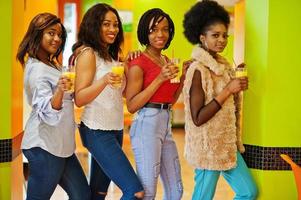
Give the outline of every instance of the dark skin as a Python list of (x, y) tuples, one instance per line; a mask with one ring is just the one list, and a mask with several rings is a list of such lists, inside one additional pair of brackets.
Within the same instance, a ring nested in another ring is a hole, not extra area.
[[(205, 105), (205, 93), (202, 86), (202, 77), (200, 71), (196, 70), (194, 73), (190, 90), (190, 104), (191, 116), (193, 121), (196, 126), (200, 126), (205, 123), (209, 120), (219, 111), (226, 100), (232, 95), (248, 89), (248, 78), (246, 77), (235, 78), (230, 81), (220, 93), (216, 95), (212, 101)], [(205, 50), (214, 58), (216, 59), (218, 54), (222, 52), (227, 44), (227, 27), (223, 24), (218, 22), (207, 26), (205, 33), (200, 35), (200, 43)], [(244, 67), (244, 65), (241, 66)]]
[[(155, 31), (149, 34), (149, 39), (150, 43), (144, 52), (144, 54), (156, 63), (161, 68), (161, 72), (157, 76), (144, 90), (143, 87), (143, 83), (144, 77), (143, 70), (138, 66), (132, 66), (129, 70), (127, 80), (126, 95), (128, 112), (133, 113), (143, 107), (156, 92), (161, 85), (166, 81), (172, 79), (176, 77), (178, 72), (178, 68), (174, 64), (166, 62), (166, 59), (163, 63), (162, 58), (161, 52), (163, 49), (169, 36), (168, 27), (168, 21), (164, 18), (160, 23), (156, 25)], [(186, 71), (191, 61), (183, 62), (183, 73), (181, 78), (179, 87), (173, 95), (174, 101), (170, 103), (174, 104), (177, 100), (180, 94), (182, 89)], [(165, 42), (156, 42), (160, 40)]]
[(205, 123), (209, 120), (220, 110), (221, 106), (227, 99), (231, 95), (247, 89), (248, 85), (248, 81), (247, 77), (232, 79), (228, 84), (222, 91), (222, 92), (215, 97), (216, 101), (213, 100), (209, 102), (209, 103), (205, 105), (205, 95), (204, 91), (202, 87), (201, 72), (197, 70), (196, 70), (193, 77), (192, 81), (192, 85), (190, 91), (190, 107), (192, 118), (193, 121), (196, 126), (200, 126)]

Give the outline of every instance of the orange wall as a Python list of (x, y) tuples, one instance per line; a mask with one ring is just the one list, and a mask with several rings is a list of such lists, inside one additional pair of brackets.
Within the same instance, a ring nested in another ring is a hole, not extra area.
[(25, 1), (24, 10), (24, 30), (27, 30), (28, 25), (32, 18), (39, 13), (44, 12), (48, 12), (52, 13), (56, 15), (58, 14), (58, 9), (57, 0), (27, 0)]
[(12, 78), (11, 82), (12, 90), (11, 89), (12, 100), (11, 113), (12, 117), (11, 130), (11, 138), (17, 136), (23, 129), (22, 123), (23, 115), (23, 71), (21, 65), (17, 62), (16, 57), (18, 47), (19, 43), (23, 36), (23, 29), (24, 21), (23, 23), (24, 15), (23, 9), (25, 4), (20, 4), (20, 1), (14, 0), (13, 3), (13, 11), (12, 16), (13, 14), (12, 25)]
[(244, 62), (244, 53), (245, 29), (245, 0), (243, 0), (241, 1), (235, 5), (235, 9), (234, 14), (235, 15), (234, 22), (234, 58), (235, 62), (237, 65), (243, 62)]

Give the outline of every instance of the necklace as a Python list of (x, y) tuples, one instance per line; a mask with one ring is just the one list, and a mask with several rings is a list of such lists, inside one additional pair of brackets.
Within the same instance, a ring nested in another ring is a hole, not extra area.
[(149, 58), (154, 62), (160, 66), (163, 66), (167, 63), (163, 55), (160, 53), (159, 58), (158, 56), (154, 54), (150, 51), (147, 49), (145, 51)]

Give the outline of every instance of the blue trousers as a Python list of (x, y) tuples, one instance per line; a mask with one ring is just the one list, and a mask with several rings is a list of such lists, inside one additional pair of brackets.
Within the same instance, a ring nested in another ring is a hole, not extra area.
[(231, 170), (223, 171), (208, 170), (200, 169), (195, 169), (195, 185), (192, 200), (212, 200), (214, 196), (218, 179), (221, 174), (229, 184), (236, 194), (233, 200), (252, 200), (256, 199), (258, 193), (257, 188), (248, 168), (245, 163), (240, 153), (237, 153), (237, 166)]
[(72, 156), (65, 158), (57, 157), (42, 149), (37, 147), (29, 149), (23, 150), (23, 152), (29, 163), (29, 173), (27, 193), (27, 200), (49, 200), (58, 184), (65, 190), (68, 195), (70, 200), (90, 200), (91, 193), (84, 173), (78, 160), (74, 154)]
[(123, 194), (121, 200), (136, 200), (135, 193), (142, 191), (144, 190), (135, 172), (126, 156), (122, 150), (123, 132), (122, 130), (111, 131), (95, 130), (90, 129), (82, 122), (79, 129), (82, 140), (84, 146), (88, 149), (92, 156), (91, 162), (90, 185), (91, 190), (92, 194), (92, 200), (104, 200), (111, 180), (122, 190)]
[(133, 123), (130, 131), (132, 147), (135, 157), (138, 175), (143, 185), (145, 192), (144, 200), (154, 200), (156, 195), (157, 183), (159, 175), (162, 181), (164, 189), (164, 200), (180, 200), (183, 193), (180, 164), (177, 149), (171, 133), (170, 111), (165, 109), (149, 108), (142, 108), (139, 112), (137, 117)]

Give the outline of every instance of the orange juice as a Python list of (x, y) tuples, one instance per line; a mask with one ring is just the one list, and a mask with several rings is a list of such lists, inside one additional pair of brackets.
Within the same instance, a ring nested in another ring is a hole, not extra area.
[[(114, 66), (113, 65), (112, 70), (113, 73), (119, 75), (122, 79), (124, 72), (124, 66), (122, 65), (116, 65), (118, 66)], [(121, 81), (120, 83), (114, 84), (114, 87), (119, 88), (117, 87), (121, 87)]]
[(74, 86), (75, 76), (75, 72), (66, 71), (62, 73), (62, 75), (68, 77), (70, 79), (71, 83), (71, 85), (68, 91), (69, 92), (74, 92)]
[(247, 72), (246, 68), (237, 68), (235, 71), (235, 77), (237, 78), (242, 77), (246, 77), (248, 75)]

